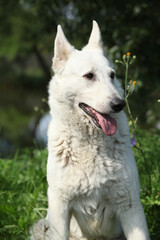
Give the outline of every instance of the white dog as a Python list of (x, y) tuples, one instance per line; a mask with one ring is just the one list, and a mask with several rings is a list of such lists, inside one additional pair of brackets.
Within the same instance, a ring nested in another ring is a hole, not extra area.
[(149, 240), (149, 235), (143, 209), (140, 201), (138, 173), (131, 147), (129, 131), (126, 116), (122, 110), (125, 104), (122, 95), (122, 90), (120, 84), (116, 78), (112, 66), (103, 54), (100, 31), (97, 23), (93, 20), (93, 29), (88, 44), (80, 51), (76, 50), (67, 40), (60, 26), (58, 26), (58, 30), (55, 42), (55, 46), (53, 62), (53, 68), (55, 75), (50, 83), (49, 92), (49, 102), (52, 118), (48, 132), (48, 148), (49, 152), (47, 168), (48, 190), (48, 199), (49, 205), (46, 220), (41, 220), (33, 226), (31, 239), (42, 240), (42, 239), (53, 240), (67, 240), (70, 238), (76, 239), (103, 240), (119, 239), (136, 240)]

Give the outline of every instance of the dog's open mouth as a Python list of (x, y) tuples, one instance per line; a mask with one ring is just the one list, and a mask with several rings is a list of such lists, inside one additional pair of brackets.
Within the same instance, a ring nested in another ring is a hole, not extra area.
[(115, 134), (117, 127), (117, 123), (115, 119), (110, 116), (111, 115), (101, 113), (97, 111), (91, 107), (84, 103), (80, 103), (79, 106), (86, 114), (93, 123), (98, 127), (102, 129), (104, 133), (108, 136), (111, 136)]

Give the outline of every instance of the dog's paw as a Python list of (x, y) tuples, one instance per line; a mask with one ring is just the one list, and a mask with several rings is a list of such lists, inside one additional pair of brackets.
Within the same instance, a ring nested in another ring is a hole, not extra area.
[(47, 220), (41, 219), (30, 228), (30, 232), (31, 236), (30, 240), (52, 240), (51, 235), (51, 230), (49, 222)]

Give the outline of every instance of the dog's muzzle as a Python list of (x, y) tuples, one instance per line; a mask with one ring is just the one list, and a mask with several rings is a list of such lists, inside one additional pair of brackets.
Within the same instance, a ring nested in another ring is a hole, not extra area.
[(112, 101), (110, 104), (112, 110), (117, 113), (118, 112), (122, 110), (125, 106), (126, 105), (124, 100), (117, 98), (116, 98), (113, 100)]

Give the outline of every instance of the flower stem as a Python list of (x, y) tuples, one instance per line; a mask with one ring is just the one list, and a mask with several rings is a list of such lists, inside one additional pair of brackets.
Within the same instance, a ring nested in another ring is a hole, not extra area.
[(127, 82), (128, 78), (128, 66), (129, 68), (128, 63), (124, 64), (126, 65), (125, 78), (125, 101), (127, 98), (127, 84), (128, 80)]
[[(136, 135), (138, 145), (136, 146), (135, 147), (141, 152), (143, 159), (145, 163), (146, 171), (149, 172), (148, 164), (147, 163), (144, 152), (142, 148), (142, 146), (139, 140), (139, 138), (136, 128), (135, 122), (131, 112), (129, 104), (128, 99), (129, 94), (127, 92), (128, 76), (129, 61), (125, 62), (126, 69), (125, 70), (125, 88), (124, 95), (127, 109), (129, 116), (130, 120), (131, 118), (132, 126), (134, 131), (135, 137)], [(149, 185), (151, 191), (151, 178), (149, 175)]]

